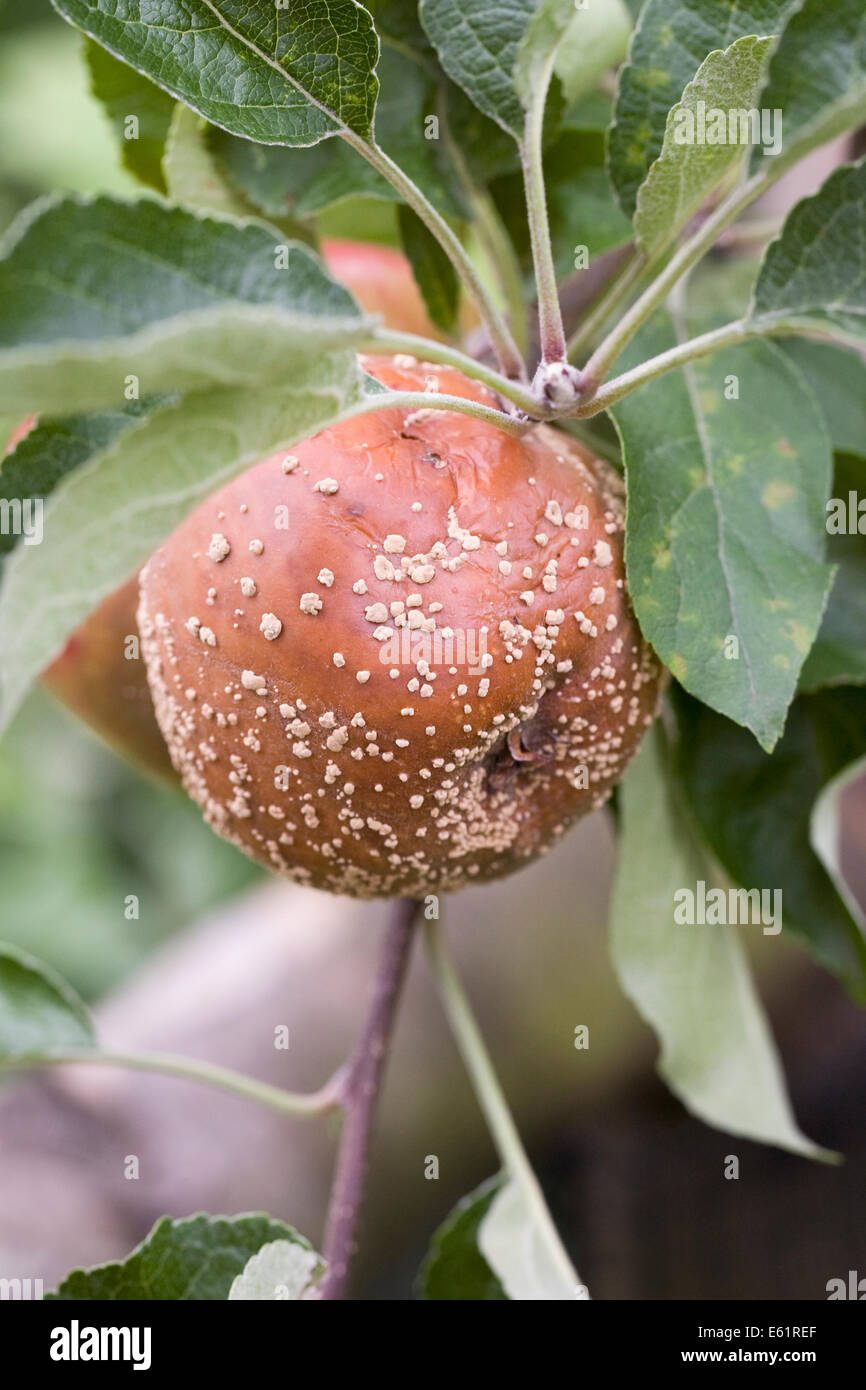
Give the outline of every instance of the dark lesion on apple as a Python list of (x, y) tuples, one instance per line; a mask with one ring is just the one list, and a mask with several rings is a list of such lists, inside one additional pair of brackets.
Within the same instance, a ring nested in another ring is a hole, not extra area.
[(487, 755), (485, 759), (488, 786), (493, 790), (500, 790), (505, 782), (527, 766), (553, 761), (555, 757), (555, 742), (551, 732), (542, 721), (536, 718), (510, 731)]

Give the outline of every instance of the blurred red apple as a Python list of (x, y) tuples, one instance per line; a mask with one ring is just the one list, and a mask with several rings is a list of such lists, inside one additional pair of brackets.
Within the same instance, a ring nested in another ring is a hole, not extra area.
[(397, 249), (376, 244), (326, 238), (321, 248), (323, 258), (332, 275), (344, 284), (367, 312), (381, 315), (386, 326), (395, 330), (440, 339), (442, 335), (431, 322), (407, 258)]

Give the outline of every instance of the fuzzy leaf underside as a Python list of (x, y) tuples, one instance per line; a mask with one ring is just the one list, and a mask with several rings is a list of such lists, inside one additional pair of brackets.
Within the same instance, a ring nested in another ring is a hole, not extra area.
[(679, 924), (674, 917), (676, 894), (703, 881), (712, 886), (712, 869), (677, 801), (659, 725), (649, 731), (622, 784), (619, 852), (611, 917), (611, 951), (621, 986), (660, 1039), (659, 1072), (684, 1105), (704, 1122), (729, 1132), (814, 1157), (822, 1154), (800, 1131), (793, 1117), (779, 1060), (735, 925)]

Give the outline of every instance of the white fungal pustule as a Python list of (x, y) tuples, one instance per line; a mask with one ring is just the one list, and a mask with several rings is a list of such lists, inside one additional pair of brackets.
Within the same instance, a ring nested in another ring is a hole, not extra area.
[(219, 563), (226, 559), (231, 551), (231, 545), (225, 536), (221, 533), (217, 532), (212, 534), (207, 550), (208, 557), (215, 562)]
[(280, 619), (272, 613), (268, 612), (263, 614), (260, 623), (260, 630), (266, 640), (273, 641), (280, 636), (282, 629), (282, 623)]

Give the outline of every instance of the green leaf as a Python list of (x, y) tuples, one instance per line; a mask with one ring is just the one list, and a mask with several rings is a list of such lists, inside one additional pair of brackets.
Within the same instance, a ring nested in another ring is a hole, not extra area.
[(405, 205), (401, 205), (398, 215), (402, 246), (409, 261), (429, 314), (434, 324), (446, 333), (452, 333), (456, 324), (460, 293), (459, 282), (451, 260), (414, 211)]
[(647, 735), (621, 786), (620, 844), (612, 906), (611, 955), (623, 989), (660, 1040), (659, 1073), (687, 1108), (706, 1123), (738, 1135), (815, 1157), (822, 1154), (799, 1130), (793, 1117), (779, 1060), (759, 998), (756, 993), (736, 927), (728, 925), (686, 925), (675, 922), (676, 895), (711, 880), (711, 868), (677, 800), (658, 723)]
[(766, 328), (794, 321), (817, 330), (838, 334), (853, 346), (866, 342), (866, 245), (862, 232), (866, 218), (866, 158), (853, 165), (844, 165), (834, 171), (816, 194), (799, 202), (790, 213), (778, 238), (768, 245), (755, 288), (749, 317)]
[(564, 99), (570, 103), (591, 91), (606, 72), (620, 63), (625, 56), (633, 25), (632, 18), (623, 0), (595, 0), (578, 10), (560, 45), (555, 62), (555, 71), (562, 84)]
[[(771, 748), (780, 735), (801, 667), (817, 633), (832, 575), (823, 558), (826, 540), (824, 507), (831, 481), (831, 454), (824, 421), (811, 391), (785, 355), (772, 344), (756, 341), (725, 350), (669, 373), (625, 398), (611, 410), (623, 442), (628, 488), (626, 559), (633, 604), (644, 634), (680, 682), (701, 700), (751, 729), (764, 747)], [(665, 315), (656, 315), (632, 344), (625, 367), (673, 346), (677, 338), (672, 323)], [(729, 400), (724, 392), (735, 379), (739, 398)]]
[[(45, 499), (65, 476), (131, 426), (143, 414), (153, 408), (153, 403), (132, 403), (124, 409), (99, 415), (85, 415), (38, 422), (0, 464), (0, 499), (25, 504), (27, 499)], [(0, 533), (0, 557), (11, 552), (21, 538), (11, 530)]]
[(405, 0), (367, 0), (366, 7), (372, 15), (382, 43), (397, 45), (425, 58), (432, 58), (433, 51), (421, 24), (416, 3), (407, 4)]
[(325, 1267), (319, 1255), (304, 1242), (281, 1239), (264, 1244), (247, 1262), (242, 1272), (234, 1278), (228, 1296), (229, 1301), (294, 1301), (303, 1299), (320, 1279)]
[(729, 117), (731, 112), (748, 113), (756, 104), (772, 39), (748, 36), (738, 40), (727, 49), (709, 54), (669, 115), (661, 151), (638, 191), (634, 227), (639, 245), (649, 255), (672, 240), (718, 184), (746, 161), (748, 146), (734, 143), (712, 144), (696, 140), (695, 119), (702, 102), (704, 111), (721, 110)]
[(9, 943), (1, 943), (0, 948), (0, 1064), (22, 1057), (65, 1048), (87, 1048), (95, 1046), (95, 1039), (88, 1015), (82, 1002), (65, 980), (50, 967)]
[(834, 450), (839, 453), (866, 456), (866, 363), (858, 353), (830, 344), (802, 338), (783, 339), (780, 344), (806, 378), (819, 400), (829, 428)]
[(274, 229), (253, 221), (242, 223), (199, 216), (151, 199), (134, 205), (110, 199), (65, 199), (37, 203), (20, 217), (0, 246), (0, 298), (5, 306), (0, 332), (0, 407), (61, 413), (122, 405), (132, 377), (142, 398), (166, 390), (194, 389), (217, 383), (255, 387), (304, 368), (312, 354), (354, 344), (368, 327), (350, 294), (330, 277), (317, 257), (301, 244), (275, 242)]
[(517, 139), (522, 136), (524, 124), (524, 109), (515, 84), (514, 72), (520, 45), (539, 0), (420, 0), (419, 14), (425, 29), (448, 76), (465, 91), (479, 109)]
[(712, 0), (646, 0), (629, 47), (628, 60), (620, 72), (614, 118), (609, 134), (609, 171), (620, 204), (630, 218), (635, 212), (637, 193), (662, 147), (669, 112), (712, 50), (729, 48), (737, 39), (750, 35), (778, 35), (785, 18), (800, 0)]
[(524, 107), (528, 107), (547, 63), (552, 59), (554, 72), (561, 82), (565, 100), (571, 103), (594, 87), (603, 73), (624, 58), (632, 26), (631, 16), (622, 0), (593, 0), (590, 4), (576, 5), (574, 0), (540, 0), (518, 48), (514, 71), (515, 85)]
[(861, 903), (847, 881), (843, 872), (841, 860), (842, 797), (848, 788), (861, 781), (866, 773), (866, 756), (863, 756), (842, 771), (825, 786), (815, 802), (810, 820), (810, 843), (861, 933), (866, 933), (866, 914)]
[(369, 12), (353, 0), (295, 0), (251, 5), (242, 0), (138, 0), (61, 0), (51, 0), (58, 11), (104, 47), (214, 123), (243, 137), (265, 143), (305, 146), (344, 130), (368, 140), (371, 136), (378, 86), (375, 72), (380, 46)]
[(449, 1301), (503, 1301), (508, 1297), (480, 1250), (478, 1243), (479, 1228), (504, 1180), (500, 1174), (487, 1180), (461, 1200), (434, 1234), (429, 1252), (419, 1274), (419, 1289), (426, 1300)]
[[(209, 127), (206, 121), (181, 103), (174, 103), (174, 115), (166, 138), (163, 167), (166, 190), (170, 198), (190, 209), (232, 217), (248, 217), (253, 210), (247, 201), (233, 191), (222, 175), (209, 149), (206, 136)], [(247, 145), (251, 150), (258, 147)]]
[[(238, 188), (269, 216), (309, 216), (353, 196), (367, 195), (398, 203), (401, 196), (358, 152), (342, 141), (326, 141), (313, 148), (300, 150), (254, 144), (213, 128), (208, 133), (208, 143), (215, 157)], [(432, 74), (428, 65), (396, 50), (384, 39), (378, 72), (381, 90), (376, 113), (376, 142), (407, 173), (439, 211), (450, 216), (460, 216), (464, 210), (442, 139), (427, 139), (427, 117), (437, 112), (436, 87), (438, 69)]]
[(800, 938), (822, 964), (840, 976), (855, 999), (866, 1003), (866, 941), (810, 844), (810, 819), (813, 806), (827, 782), (866, 752), (866, 693), (856, 688), (840, 688), (798, 698), (791, 708), (785, 733), (771, 756), (765, 755), (747, 734), (703, 705), (678, 694), (676, 706), (680, 727), (679, 771), (691, 811), (715, 857), (734, 881), (750, 888), (780, 889), (783, 897), (784, 932)]
[(44, 507), (44, 538), (40, 546), (18, 546), (6, 563), (0, 597), (0, 727), (10, 718), (30, 686), (86, 614), (140, 566), (183, 517), (224, 482), (271, 453), (307, 437), (357, 409), (363, 398), (360, 374), (354, 354), (337, 354), (298, 363), (284, 382), (257, 389), (224, 389), (197, 393), (154, 410), (68, 476), (56, 488)]
[(363, 196), (377, 197), (389, 202), (399, 202), (398, 193), (369, 163), (343, 142), (326, 142), (305, 150), (293, 150), (249, 142), (211, 126), (206, 133), (207, 144), (217, 165), (236, 188), (268, 217), (293, 216), (307, 218), (347, 199)]
[[(446, 80), (443, 87), (443, 104), (452, 137), (464, 159), (469, 173), (476, 184), (483, 185), (500, 176), (521, 171), (520, 151), (510, 132), (506, 132), (501, 125), (484, 114), (455, 83)], [(549, 140), (555, 132), (557, 111), (550, 109), (555, 103), (549, 102), (544, 125), (545, 140)]]
[(140, 181), (163, 194), (166, 190), (162, 169), (162, 159), (175, 105), (173, 98), (141, 74), (91, 40), (85, 39), (84, 50), (93, 94), (102, 104), (118, 143), (123, 164)]
[(227, 1300), (234, 1279), (243, 1272), (248, 1260), (267, 1243), (285, 1240), (309, 1249), (309, 1245), (292, 1227), (258, 1212), (227, 1218), (201, 1214), (178, 1220), (161, 1217), (141, 1244), (123, 1261), (71, 1272), (48, 1298), (59, 1301), (200, 1301)]
[(573, 1301), (589, 1297), (585, 1286), (567, 1280), (560, 1269), (553, 1261), (547, 1244), (541, 1239), (536, 1216), (528, 1204), (523, 1187), (511, 1178), (497, 1192), (478, 1229), (479, 1249), (490, 1267), (498, 1277), (507, 1297), (514, 1301)]
[[(518, 43), (511, 68), (513, 84), (524, 110), (528, 109), (540, 87), (550, 80), (554, 63), (570, 26), (577, 28), (578, 12), (573, 0), (534, 0), (531, 13)], [(592, 18), (585, 17), (585, 27), (595, 38), (597, 26), (606, 7), (605, 0), (600, 0), (599, 4), (592, 7)], [(584, 49), (590, 37), (588, 31), (584, 36)]]
[[(804, 156), (808, 151), (866, 120), (866, 11), (861, 0), (834, 0), (829, 6), (825, 0), (804, 0), (787, 20), (769, 67), (767, 81), (758, 101), (762, 109), (782, 111), (784, 143), (783, 159), (786, 167)], [(764, 161), (758, 149), (753, 154), (753, 169)]]
[(836, 574), (819, 633), (801, 672), (800, 689), (809, 692), (828, 686), (844, 684), (866, 684), (866, 509), (860, 510), (866, 491), (866, 462), (859, 456), (838, 454), (835, 461), (834, 496), (827, 502), (830, 559), (836, 563)]
[(866, 544), (863, 537), (856, 537), (844, 542), (831, 543), (830, 555), (837, 563), (837, 571), (819, 633), (802, 670), (799, 689), (809, 692), (836, 685), (866, 685)]
[(688, 295), (684, 309), (690, 336), (729, 323), (734, 319), (745, 317), (749, 306), (759, 263), (759, 256), (752, 254), (710, 256), (694, 268), (688, 280)]

